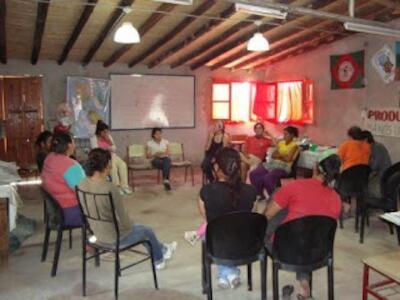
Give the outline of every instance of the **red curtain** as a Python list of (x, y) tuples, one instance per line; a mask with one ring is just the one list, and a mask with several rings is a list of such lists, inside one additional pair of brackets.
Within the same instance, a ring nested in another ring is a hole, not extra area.
[(275, 114), (276, 92), (276, 84), (270, 84), (264, 83), (258, 82), (256, 88), (256, 92), (253, 109), (253, 114), (264, 120), (271, 120), (275, 119)]

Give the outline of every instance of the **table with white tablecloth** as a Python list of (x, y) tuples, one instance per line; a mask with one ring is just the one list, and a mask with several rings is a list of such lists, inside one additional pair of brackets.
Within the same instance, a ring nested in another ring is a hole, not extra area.
[(318, 162), (318, 158), (322, 153), (328, 149), (330, 148), (328, 147), (320, 147), (316, 149), (318, 150), (313, 151), (309, 150), (301, 151), (299, 159), (297, 165), (297, 167), (306, 169), (310, 169), (312, 170), (317, 162)]

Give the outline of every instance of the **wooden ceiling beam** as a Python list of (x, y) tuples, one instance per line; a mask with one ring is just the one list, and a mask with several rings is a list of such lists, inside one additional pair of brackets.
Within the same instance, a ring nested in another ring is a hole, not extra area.
[(158, 56), (155, 60), (159, 63), (161, 63), (174, 54), (189, 47), (190, 45), (204, 35), (211, 31), (233, 15), (234, 15), (236, 11), (234, 5), (231, 5), (219, 15), (217, 19), (212, 20), (208, 22), (202, 26), (200, 28), (185, 39), (164, 52)]
[(86, 5), (68, 41), (62, 52), (58, 61), (59, 65), (63, 64), (67, 58), (70, 51), (77, 40), (79, 36), (87, 22), (93, 11), (95, 7), (95, 4), (97, 4), (98, 0), (87, 0), (88, 4)]
[(120, 0), (119, 4), (118, 5), (119, 7), (115, 8), (102, 30), (94, 42), (85, 56), (82, 62), (82, 65), (85, 66), (90, 63), (98, 49), (100, 48), (106, 38), (113, 28), (118, 22), (125, 14), (121, 8), (120, 7), (122, 7), (131, 6), (135, 0)]
[(35, 29), (34, 34), (33, 45), (31, 57), (31, 63), (35, 65), (37, 63), (39, 56), (41, 48), (43, 35), (45, 27), (48, 11), (49, 6), (50, 4), (50, 0), (47, 2), (38, 2), (37, 7), (37, 13)]
[[(130, 62), (129, 65), (131, 67), (139, 62), (144, 60), (145, 58), (154, 53), (161, 47), (178, 35), (186, 29), (195, 19), (194, 17), (190, 16), (185, 18), (176, 26), (160, 40), (153, 44), (150, 48), (137, 58)], [(199, 7), (192, 12), (191, 15), (196, 16), (200, 16), (216, 4), (216, 0), (207, 0), (202, 3)], [(148, 64), (148, 68), (152, 68), (162, 62), (157, 58), (153, 60)]]
[[(246, 44), (249, 39), (257, 32), (265, 33), (279, 25), (273, 24), (262, 24), (259, 28), (255, 28), (243, 35), (242, 35), (230, 42), (222, 45), (209, 52), (209, 53), (202, 57), (201, 57), (192, 64), (190, 66), (191, 69), (194, 70), (204, 65), (210, 61), (239, 46)], [(336, 1), (337, 0), (314, 0), (311, 4), (314, 9), (326, 6)], [(298, 18), (297, 16), (289, 15), (286, 20), (279, 20), (273, 19), (273, 21), (279, 24), (285, 24), (286, 22), (294, 20)], [(170, 66), (175, 67), (176, 63), (175, 63)], [(253, 24), (247, 23), (251, 26)], [(223, 44), (224, 40), (221, 41)], [(209, 49), (207, 47), (206, 51)], [(195, 57), (194, 55), (191, 59)]]
[[(324, 34), (318, 37), (311, 38), (307, 42), (296, 44), (298, 45), (293, 44), (292, 46), (288, 45), (284, 51), (272, 53), (268, 58), (264, 60), (252, 65), (253, 68), (259, 69), (271, 64), (277, 61), (281, 61), (290, 57), (308, 52), (313, 50), (317, 48), (323, 44), (328, 44), (357, 33), (355, 32), (350, 32), (346, 35), (342, 35), (345, 31), (344, 27), (340, 23), (336, 23), (338, 27), (337, 33), (333, 34)], [(367, 19), (375, 19), (387, 14), (391, 10), (386, 8), (377, 9), (376, 7), (372, 7), (367, 11), (362, 13), (363, 17)]]
[[(162, 18), (167, 15), (161, 12), (169, 12), (174, 9), (178, 5), (167, 3), (162, 3), (157, 9), (157, 11), (153, 12), (147, 20), (139, 27), (138, 31), (141, 38), (142, 39), (146, 33), (152, 29)], [(110, 56), (106, 60), (103, 64), (104, 67), (107, 67), (113, 64), (133, 47), (136, 44), (127, 44), (122, 46), (118, 49)]]
[(6, 64), (7, 62), (7, 53), (6, 34), (6, 30), (5, 26), (6, 24), (5, 18), (6, 20), (6, 0), (0, 0), (0, 59), (1, 63)]

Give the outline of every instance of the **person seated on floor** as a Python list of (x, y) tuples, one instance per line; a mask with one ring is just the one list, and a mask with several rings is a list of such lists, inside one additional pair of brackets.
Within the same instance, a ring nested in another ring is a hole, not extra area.
[(215, 159), (215, 156), (218, 151), (224, 147), (229, 146), (230, 142), (230, 138), (229, 134), (225, 132), (225, 126), (223, 121), (217, 121), (213, 127), (212, 131), (209, 134), (205, 148), (205, 156), (202, 162), (201, 167), (204, 174), (205, 174), (207, 179), (210, 183), (216, 181), (213, 173), (213, 169), (212, 165)]
[(298, 128), (291, 126), (284, 127), (284, 138), (276, 144), (276, 149), (272, 155), (272, 160), (261, 165), (254, 170), (250, 172), (249, 176), (252, 184), (256, 189), (260, 199), (264, 199), (264, 188), (270, 198), (280, 179), (290, 174), (292, 165), (299, 154), (300, 150), (295, 140), (298, 136)]
[(347, 132), (349, 139), (340, 145), (338, 152), (342, 164), (341, 168), (341, 172), (353, 166), (362, 164), (368, 166), (371, 152), (371, 145), (364, 141), (361, 128), (357, 126), (352, 126)]
[(37, 138), (35, 143), (36, 149), (37, 147), (36, 161), (39, 173), (41, 173), (43, 168), (44, 161), (46, 157), (50, 151), (51, 147), (51, 143), (53, 135), (51, 131), (46, 130), (42, 132), (41, 132)]
[(169, 140), (163, 139), (162, 134), (162, 128), (153, 128), (151, 134), (152, 139), (147, 142), (146, 152), (147, 154), (147, 158), (151, 159), (152, 166), (162, 171), (163, 182), (165, 190), (171, 190), (170, 179), (171, 160), (169, 156)]
[(386, 147), (381, 143), (375, 141), (373, 136), (370, 131), (364, 130), (362, 133), (363, 140), (368, 143), (371, 147), (371, 153), (370, 157), (369, 164), (371, 171), (368, 184), (368, 195), (375, 198), (381, 198), (381, 190), (380, 183), (383, 175), (386, 170), (392, 165), (392, 161), (389, 153)]
[(129, 186), (128, 181), (128, 170), (125, 161), (120, 158), (116, 153), (116, 146), (114, 141), (111, 135), (109, 130), (109, 126), (100, 119), (97, 123), (95, 134), (90, 139), (90, 144), (92, 149), (99, 148), (105, 149), (111, 153), (112, 160), (111, 179), (114, 184), (119, 187), (121, 195), (126, 194), (132, 194), (132, 190)]
[(46, 157), (41, 174), (42, 183), (42, 187), (56, 200), (63, 210), (64, 216), (64, 225), (77, 226), (82, 225), (82, 217), (75, 191), (75, 186), (79, 184), (85, 177), (84, 171), (81, 165), (75, 160), (69, 157), (75, 152), (75, 144), (70, 134), (66, 133), (57, 133), (52, 137), (51, 151)]
[[(118, 222), (120, 234), (120, 245), (129, 244), (145, 239), (150, 242), (154, 256), (156, 270), (165, 268), (166, 260), (171, 259), (173, 254), (177, 247), (177, 243), (173, 242), (168, 244), (161, 243), (157, 238), (154, 232), (150, 227), (139, 224), (135, 224), (130, 220), (117, 186), (107, 180), (112, 168), (112, 156), (108, 150), (97, 148), (90, 151), (85, 167), (87, 177), (78, 185), (79, 189), (86, 192), (105, 194), (111, 193), (114, 205), (115, 212)], [(92, 220), (88, 220), (89, 224), (95, 235), (96, 239), (104, 243), (115, 243), (116, 235), (114, 225), (109, 225), (102, 222), (96, 222)], [(104, 198), (98, 198), (97, 206), (98, 212), (103, 219), (112, 219), (112, 209), (108, 197)], [(89, 211), (96, 208), (93, 201), (89, 201)], [(85, 204), (81, 207), (85, 210)]]
[(248, 171), (258, 166), (261, 162), (265, 160), (266, 154), (268, 149), (273, 143), (274, 139), (271, 134), (265, 131), (265, 127), (263, 123), (259, 122), (254, 125), (254, 129), (255, 135), (247, 138), (245, 143), (244, 148), (240, 155), (241, 159), (241, 171), (242, 181), (246, 183), (247, 175)]
[[(315, 215), (326, 216), (337, 219), (341, 212), (341, 198), (335, 190), (334, 183), (339, 175), (341, 162), (338, 156), (332, 151), (326, 150), (318, 159), (318, 165), (314, 167), (313, 178), (305, 179), (299, 179), (288, 183), (281, 188), (274, 194), (272, 199), (267, 205), (265, 213), (268, 220), (266, 246), (272, 252), (273, 238), (273, 234), (280, 225), (299, 218)], [(310, 287), (309, 282), (310, 278), (310, 274), (306, 273), (298, 273), (296, 277), (300, 285), (300, 290), (297, 299), (308, 299), (310, 296)], [(290, 289), (293, 293), (293, 288)]]
[[(234, 149), (225, 147), (218, 152), (215, 158), (215, 162), (213, 165), (213, 171), (218, 181), (203, 186), (200, 192), (200, 196), (198, 202), (199, 211), (201, 216), (205, 222), (209, 222), (227, 213), (238, 211), (245, 211), (249, 212), (253, 210), (256, 198), (256, 193), (254, 189), (251, 185), (246, 184), (241, 181), (240, 166), (240, 157), (238, 152)], [(233, 288), (240, 284), (240, 269), (234, 266), (218, 265), (218, 285), (223, 288)], [(200, 226), (201, 229), (206, 227)]]

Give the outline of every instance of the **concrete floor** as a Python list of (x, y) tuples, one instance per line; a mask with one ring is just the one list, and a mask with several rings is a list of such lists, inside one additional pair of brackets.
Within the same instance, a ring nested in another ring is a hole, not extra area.
[[(196, 201), (200, 185), (192, 187), (189, 183), (185, 185), (180, 177), (173, 182), (173, 192), (165, 193), (161, 186), (154, 186), (154, 176), (141, 185), (133, 195), (125, 198), (126, 205), (134, 222), (151, 225), (161, 241), (168, 242), (175, 240), (179, 243), (175, 256), (169, 261), (165, 270), (158, 271), (160, 290), (154, 291), (149, 263), (144, 263), (123, 273), (120, 282), (120, 299), (153, 299), (158, 300), (177, 299), (194, 300), (206, 298), (201, 294), (200, 267), (200, 245), (192, 246), (183, 240), (183, 231), (196, 229), (200, 222), (197, 210)], [(47, 262), (40, 263), (41, 244), (43, 237), (42, 206), (36, 187), (25, 187), (20, 191), (25, 203), (21, 211), (24, 215), (38, 220), (39, 225), (36, 233), (23, 244), (0, 269), (0, 300), (33, 299), (69, 300), (78, 299), (113, 299), (113, 262), (102, 261), (100, 268), (96, 268), (89, 263), (87, 297), (81, 297), (81, 264), (80, 231), (75, 232), (73, 249), (69, 250), (65, 238), (61, 254), (58, 273), (55, 278), (50, 278), (50, 273), (54, 244), (50, 245)], [(371, 225), (366, 231), (364, 245), (358, 244), (358, 236), (354, 231), (354, 223), (352, 219), (346, 220), (344, 230), (338, 229), (335, 244), (335, 300), (352, 300), (361, 299), (362, 271), (362, 258), (399, 250), (395, 237), (390, 235), (386, 226), (376, 218), (371, 218)], [(234, 290), (221, 290), (214, 286), (214, 299), (238, 299), (247, 300), (260, 299), (259, 269), (258, 264), (253, 267), (253, 292), (248, 292), (245, 284)], [(314, 299), (327, 299), (326, 270), (323, 269), (314, 273)], [(295, 282), (295, 277), (293, 273), (280, 272), (281, 285)], [(272, 299), (271, 294), (270, 267), (269, 263), (268, 276), (268, 299)], [(399, 294), (388, 299), (400, 299)], [(128, 256), (122, 263), (130, 260)], [(244, 268), (241, 277), (245, 277)], [(200, 182), (199, 176), (195, 179)]]

